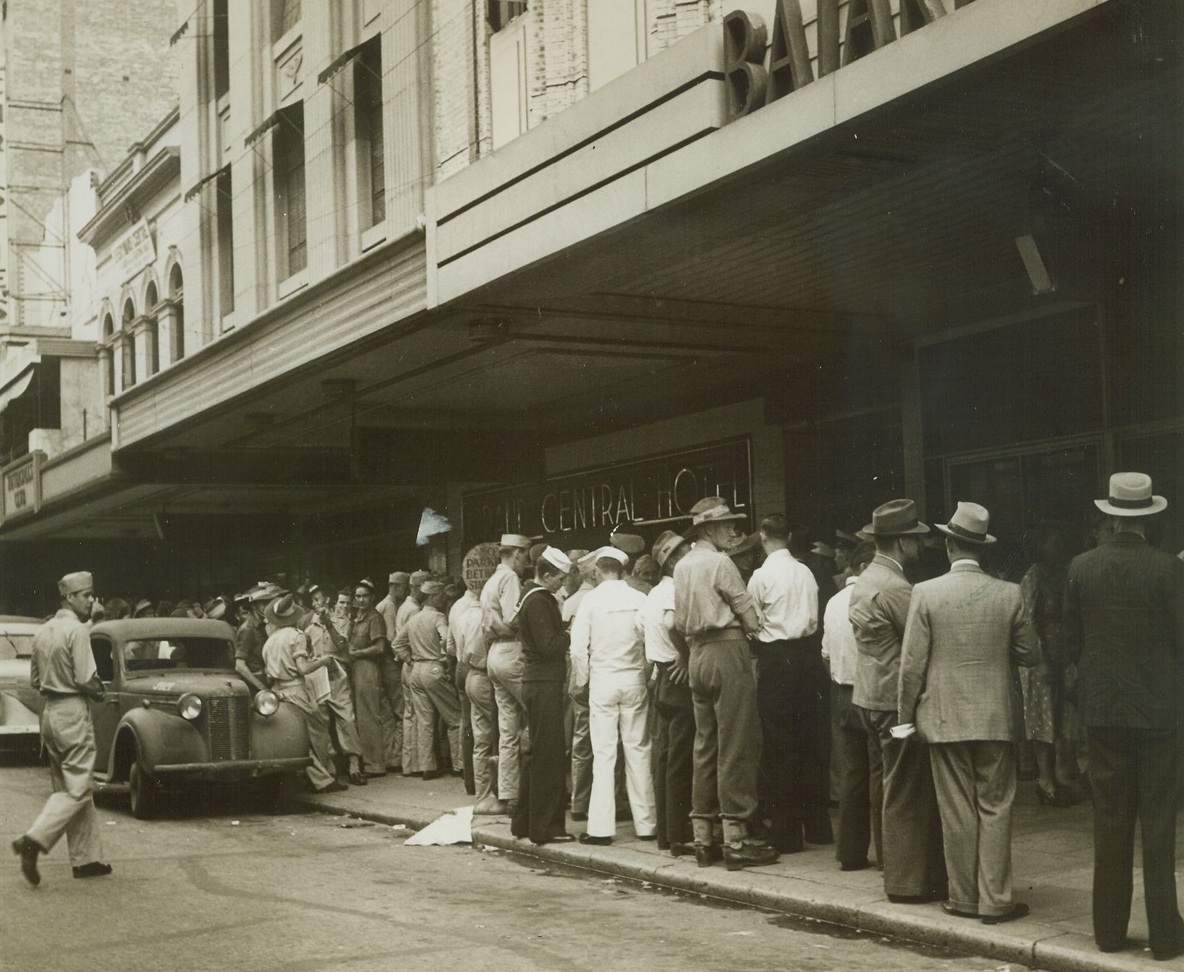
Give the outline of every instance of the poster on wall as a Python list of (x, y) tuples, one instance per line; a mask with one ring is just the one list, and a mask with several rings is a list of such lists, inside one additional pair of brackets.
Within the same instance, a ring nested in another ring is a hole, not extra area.
[(740, 437), (692, 449), (650, 456), (550, 477), (543, 482), (467, 493), (462, 500), (464, 546), (497, 539), (503, 532), (538, 536), (563, 549), (588, 549), (605, 544), (614, 529), (641, 534), (649, 541), (664, 529), (680, 530), (690, 522), (690, 509), (703, 497), (722, 495), (733, 509), (751, 516), (751, 445), (749, 437)]

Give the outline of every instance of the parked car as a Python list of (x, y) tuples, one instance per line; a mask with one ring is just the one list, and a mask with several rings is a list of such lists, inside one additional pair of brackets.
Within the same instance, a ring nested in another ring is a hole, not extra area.
[(30, 684), (30, 661), (33, 636), (42, 623), (38, 618), (20, 616), (0, 615), (0, 753), (37, 753), (40, 747), (39, 725), (42, 699)]
[(91, 645), (99, 675), (108, 689), (105, 701), (91, 703), (97, 750), (96, 779), (101, 784), (127, 784), (133, 816), (144, 820), (157, 812), (162, 785), (196, 780), (237, 782), (256, 781), (276, 800), (286, 779), (310, 764), (310, 748), (304, 719), (299, 709), (266, 690), (254, 695), (234, 669), (233, 630), (223, 621), (170, 618), (141, 618), (98, 623), (91, 629)]

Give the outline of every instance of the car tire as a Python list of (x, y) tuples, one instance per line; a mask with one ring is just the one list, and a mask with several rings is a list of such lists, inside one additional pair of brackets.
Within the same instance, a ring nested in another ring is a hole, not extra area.
[(152, 819), (158, 811), (160, 800), (160, 791), (150, 774), (144, 768), (137, 754), (137, 758), (133, 761), (129, 775), (129, 792), (131, 813), (136, 819), (145, 820)]

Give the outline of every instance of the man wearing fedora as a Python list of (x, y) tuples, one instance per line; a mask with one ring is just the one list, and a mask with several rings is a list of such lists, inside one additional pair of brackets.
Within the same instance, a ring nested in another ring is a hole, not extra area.
[(113, 868), (99, 860), (102, 852), (93, 797), (93, 777), (96, 748), (88, 699), (102, 701), (106, 692), (96, 670), (85, 622), (89, 620), (95, 600), (91, 573), (78, 570), (59, 579), (60, 609), (34, 634), (30, 664), (30, 684), (44, 699), (40, 720), (41, 736), (50, 765), (53, 791), (32, 826), (10, 846), (19, 857), (23, 875), (30, 884), (39, 885), (38, 856), (51, 850), (64, 833), (75, 878), (106, 876)]
[(919, 561), (923, 536), (930, 529), (919, 521), (914, 501), (896, 498), (877, 507), (863, 532), (875, 542), (876, 556), (853, 585), (848, 616), (854, 631), (858, 652), (851, 706), (878, 750), (882, 766), (883, 794), (871, 793), (872, 801), (881, 800), (884, 885), (890, 902), (915, 903), (945, 899), (947, 888), (941, 827), (927, 747), (915, 739), (895, 739), (889, 734), (897, 719), (901, 647), (912, 591), (904, 570)]
[(483, 632), (490, 646), (486, 661), (488, 676), (492, 684), (498, 713), (499, 743), (498, 778), (498, 798), (506, 803), (511, 814), (516, 806), (519, 787), (520, 757), (520, 738), (526, 722), (522, 690), (523, 657), (521, 643), (513, 624), (521, 594), (521, 575), (529, 562), (529, 551), (534, 542), (532, 538), (514, 534), (505, 534), (500, 537), (498, 566), (483, 587), (480, 596)]
[(653, 706), (657, 716), (652, 748), (658, 847), (677, 856), (694, 851), (690, 816), (692, 805), (693, 757), (695, 734), (694, 707), (685, 663), (678, 647), (681, 637), (674, 626), (675, 594), (673, 575), (676, 565), (690, 551), (690, 543), (682, 536), (668, 529), (658, 536), (652, 548), (652, 557), (662, 569), (662, 577), (649, 593), (645, 605), (637, 615), (644, 637), (646, 660), (654, 666)]
[(264, 613), (268, 603), (281, 595), (282, 591), (272, 583), (259, 583), (246, 593), (246, 616), (236, 631), (235, 644), (235, 666), (238, 673), (256, 692), (267, 688), (264, 679), (264, 665), (262, 655), (262, 648), (267, 636), (264, 623)]
[[(691, 508), (693, 548), (675, 567), (675, 627), (685, 639), (696, 726), (692, 795), (692, 820), (697, 864), (704, 867), (723, 857), (729, 870), (775, 863), (780, 857), (772, 845), (750, 838), (749, 827), (758, 807), (757, 785), (760, 737), (755, 678), (747, 637), (756, 635), (760, 626), (756, 609), (737, 568), (726, 552), (743, 536), (735, 525), (748, 517), (732, 512), (723, 498), (709, 496)], [(722, 818), (724, 837), (722, 852), (715, 835), (715, 821)]]
[(332, 655), (312, 657), (308, 637), (296, 627), (303, 613), (293, 594), (289, 593), (271, 602), (266, 609), (266, 620), (273, 630), (262, 647), (266, 674), (276, 695), (298, 707), (304, 716), (311, 748), (312, 762), (306, 769), (307, 778), (317, 793), (334, 793), (348, 788), (335, 780), (328, 769), (333, 766), (328, 725), (328, 710), (324, 702), (313, 697), (304, 678), (323, 668), (338, 667)]
[(913, 732), (928, 745), (943, 833), (950, 899), (942, 905), (947, 914), (980, 918), (988, 925), (1026, 916), (1029, 906), (1012, 901), (1011, 824), (1015, 790), (1019, 715), (1012, 701), (1012, 663), (1031, 667), (1039, 661), (1040, 649), (1018, 585), (992, 577), (978, 565), (983, 550), (996, 540), (988, 532), (989, 512), (977, 503), (960, 502), (948, 524), (939, 524), (951, 566), (947, 574), (918, 584), (913, 590), (902, 648), (897, 726), (891, 732), (904, 740)]
[(1134, 827), (1138, 818), (1141, 832), (1145, 899), (1151, 949), (1155, 959), (1166, 960), (1184, 952), (1184, 929), (1177, 905), (1175, 872), (1176, 772), (1174, 758), (1181, 701), (1181, 654), (1184, 650), (1184, 562), (1149, 545), (1146, 536), (1148, 518), (1166, 508), (1166, 498), (1154, 495), (1150, 476), (1129, 471), (1111, 476), (1108, 499), (1094, 501), (1108, 517), (1111, 529), (1094, 549), (1076, 557), (1069, 567), (1066, 612), (1068, 651), (1079, 670), (1078, 698), (1089, 747), (1089, 774), (1094, 806), (1093, 926), (1096, 944), (1104, 952), (1124, 948), (1131, 906)]

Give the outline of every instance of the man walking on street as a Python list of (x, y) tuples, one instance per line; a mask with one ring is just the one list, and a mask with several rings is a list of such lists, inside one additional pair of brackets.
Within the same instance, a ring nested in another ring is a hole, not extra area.
[(883, 770), (883, 804), (882, 813), (884, 882), (888, 900), (897, 903), (917, 903), (946, 899), (947, 886), (941, 828), (927, 746), (916, 740), (893, 739), (890, 732), (897, 720), (901, 646), (913, 587), (905, 576), (905, 567), (919, 562), (922, 536), (930, 528), (919, 522), (915, 504), (909, 499), (896, 499), (879, 506), (862, 532), (872, 538), (878, 552), (852, 588), (849, 616), (859, 652), (852, 698), (853, 708), (879, 752)]
[[(746, 635), (755, 635), (760, 626), (756, 611), (737, 568), (726, 552), (741, 539), (735, 523), (747, 517), (731, 511), (721, 497), (710, 497), (691, 507), (693, 548), (675, 567), (675, 626), (689, 647), (688, 667), (696, 720), (692, 804), (692, 819), (697, 863), (703, 868), (723, 857), (729, 869), (776, 863), (778, 855), (774, 848), (749, 836), (749, 826), (758, 808), (757, 782), (760, 733), (753, 665)], [(722, 854), (715, 833), (715, 821), (722, 817), (724, 837)]]
[(1131, 906), (1135, 819), (1140, 823), (1145, 898), (1151, 950), (1155, 960), (1167, 960), (1184, 952), (1184, 926), (1177, 906), (1175, 871), (1176, 781), (1175, 759), (1184, 645), (1184, 562), (1151, 546), (1146, 537), (1148, 518), (1167, 508), (1166, 498), (1154, 495), (1149, 475), (1129, 472), (1112, 475), (1107, 499), (1094, 502), (1108, 516), (1111, 530), (1094, 549), (1076, 557), (1069, 566), (1066, 614), (1069, 656), (1080, 667), (1078, 694), (1089, 745), (1089, 774), (1094, 806), (1093, 929), (1098, 948), (1106, 953), (1124, 948)]
[(38, 855), (49, 852), (65, 833), (74, 877), (81, 878), (109, 875), (113, 869), (99, 860), (102, 853), (93, 798), (93, 776), (96, 753), (93, 727), (87, 699), (101, 701), (106, 693), (95, 667), (85, 620), (90, 619), (94, 598), (92, 574), (82, 571), (65, 575), (57, 584), (61, 598), (59, 611), (34, 635), (30, 665), (30, 685), (45, 698), (40, 722), (41, 736), (50, 764), (53, 792), (30, 829), (11, 846), (20, 859), (22, 874), (31, 885), (39, 885)]
[(1032, 667), (1041, 655), (1018, 585), (994, 578), (979, 567), (979, 556), (996, 539), (988, 533), (989, 511), (975, 503), (960, 502), (948, 524), (936, 527), (945, 534), (950, 573), (919, 584), (913, 590), (902, 648), (898, 724), (892, 731), (894, 738), (908, 740), (913, 732), (928, 745), (943, 833), (950, 899), (942, 905), (947, 914), (980, 918), (991, 925), (1028, 915), (1028, 905), (1013, 903), (1011, 859), (1012, 808), (1016, 789), (1016, 748), (1019, 720), (1012, 698), (1012, 663)]

